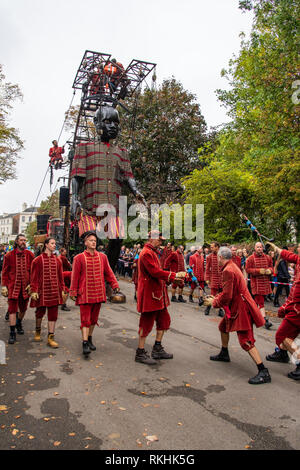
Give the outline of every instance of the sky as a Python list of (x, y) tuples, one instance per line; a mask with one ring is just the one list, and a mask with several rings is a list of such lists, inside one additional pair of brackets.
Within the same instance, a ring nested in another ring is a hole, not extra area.
[[(90, 50), (111, 54), (126, 67), (133, 58), (157, 63), (157, 83), (173, 76), (183, 84), (184, 88), (196, 95), (203, 115), (209, 127), (218, 125), (228, 121), (225, 108), (218, 102), (215, 90), (229, 88), (226, 79), (221, 77), (221, 69), (227, 68), (229, 60), (240, 51), (240, 32), (249, 36), (253, 16), (240, 12), (237, 0), (125, 0), (104, 1), (100, 0), (0, 0), (0, 60), (7, 81), (19, 85), (24, 97), (22, 102), (14, 102), (9, 124), (18, 129), (20, 136), (25, 142), (25, 148), (21, 153), (17, 165), (17, 179), (0, 185), (0, 213), (20, 212), (23, 202), (34, 205), (48, 166), (48, 153), (54, 139), (58, 138), (63, 124), (65, 111), (69, 108), (73, 93), (72, 84), (85, 50)], [(37, 204), (51, 194), (48, 176), (40, 193)], [(59, 144), (63, 145), (70, 136), (70, 132), (63, 132)], [(58, 177), (67, 172), (62, 170), (55, 172), (54, 188)], [(79, 104), (80, 95), (77, 90), (73, 104)]]

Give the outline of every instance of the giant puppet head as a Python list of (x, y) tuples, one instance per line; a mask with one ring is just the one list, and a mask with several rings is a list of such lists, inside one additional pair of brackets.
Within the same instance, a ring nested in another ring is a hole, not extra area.
[(107, 105), (102, 105), (97, 111), (94, 117), (94, 123), (98, 134), (103, 142), (110, 142), (108, 141), (114, 139), (117, 137), (119, 130), (119, 123), (120, 123), (118, 111), (111, 106)]

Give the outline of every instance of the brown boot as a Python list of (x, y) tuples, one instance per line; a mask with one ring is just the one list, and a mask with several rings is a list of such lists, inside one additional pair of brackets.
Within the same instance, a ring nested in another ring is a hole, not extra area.
[(54, 334), (49, 334), (48, 337), (48, 345), (53, 348), (58, 348), (59, 346), (57, 342), (55, 341), (54, 340)]

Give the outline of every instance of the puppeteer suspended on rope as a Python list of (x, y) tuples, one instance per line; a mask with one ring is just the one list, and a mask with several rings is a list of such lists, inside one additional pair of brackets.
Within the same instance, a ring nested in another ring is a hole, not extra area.
[(62, 155), (65, 151), (64, 146), (63, 147), (59, 147), (57, 141), (55, 140), (52, 141), (53, 147), (50, 148), (49, 153), (50, 160), (49, 164), (53, 166), (56, 169), (61, 169), (62, 167), (63, 159)]

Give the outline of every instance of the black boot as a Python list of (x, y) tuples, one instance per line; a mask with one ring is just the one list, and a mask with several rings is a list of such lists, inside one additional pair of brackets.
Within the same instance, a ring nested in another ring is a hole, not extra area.
[(266, 329), (270, 329), (272, 327), (272, 323), (267, 319), (269, 318), (265, 318), (265, 325), (264, 325)]
[(173, 354), (170, 354), (166, 352), (161, 344), (154, 344), (151, 355), (153, 359), (171, 359), (173, 358)]
[(17, 333), (21, 335), (25, 334), (24, 333), (24, 331), (22, 325), (22, 321), (18, 318), (17, 317), (16, 325)]
[(224, 317), (224, 313), (223, 309), (219, 309), (218, 316), (223, 318)]
[(275, 298), (274, 301), (274, 307), (275, 307), (279, 308), (280, 306), (279, 302), (277, 298)]
[(257, 375), (249, 379), (248, 382), (249, 384), (253, 384), (258, 385), (256, 384), (270, 383), (271, 381), (271, 377), (267, 368), (262, 369), (264, 370), (259, 371)]
[(291, 378), (295, 380), (300, 380), (300, 364), (297, 365), (295, 370), (290, 372), (287, 374), (289, 378)]
[(199, 306), (202, 306), (204, 302), (204, 301), (203, 297), (199, 297), (199, 303), (198, 301)]
[(14, 344), (16, 341), (16, 335), (15, 331), (12, 331), (11, 329), (9, 338), (8, 343), (9, 344)]
[(276, 349), (274, 353), (266, 356), (266, 360), (274, 362), (287, 363), (289, 362), (289, 357), (287, 351), (280, 349)]
[(136, 351), (135, 361), (149, 365), (153, 365), (157, 364), (157, 361), (156, 361), (149, 356), (145, 349), (139, 349), (139, 347)]
[(174, 302), (178, 302), (177, 297), (176, 299), (176, 295), (174, 295), (173, 297), (172, 295), (171, 301)]
[(83, 341), (82, 345), (83, 347), (83, 354), (84, 356), (88, 356), (91, 352), (88, 341)]
[(223, 346), (219, 354), (218, 355), (210, 356), (210, 360), (215, 361), (226, 362), (230, 362), (230, 358), (228, 350), (228, 348), (223, 348)]
[(205, 315), (209, 315), (209, 314), (211, 307), (209, 306), (207, 306), (204, 313)]
[(182, 295), (179, 295), (178, 298), (178, 302), (185, 303), (188, 301), (184, 300)]
[(193, 295), (190, 294), (189, 297), (189, 302), (194, 303), (193, 299)]
[(9, 312), (7, 311), (5, 316), (5, 320), (8, 321), (9, 321)]
[(92, 343), (92, 336), (88, 336), (88, 345), (91, 351), (95, 351), (96, 349), (95, 345)]
[(61, 310), (66, 311), (70, 311), (72, 310), (68, 307), (66, 306), (68, 305), (64, 304), (61, 306)]

